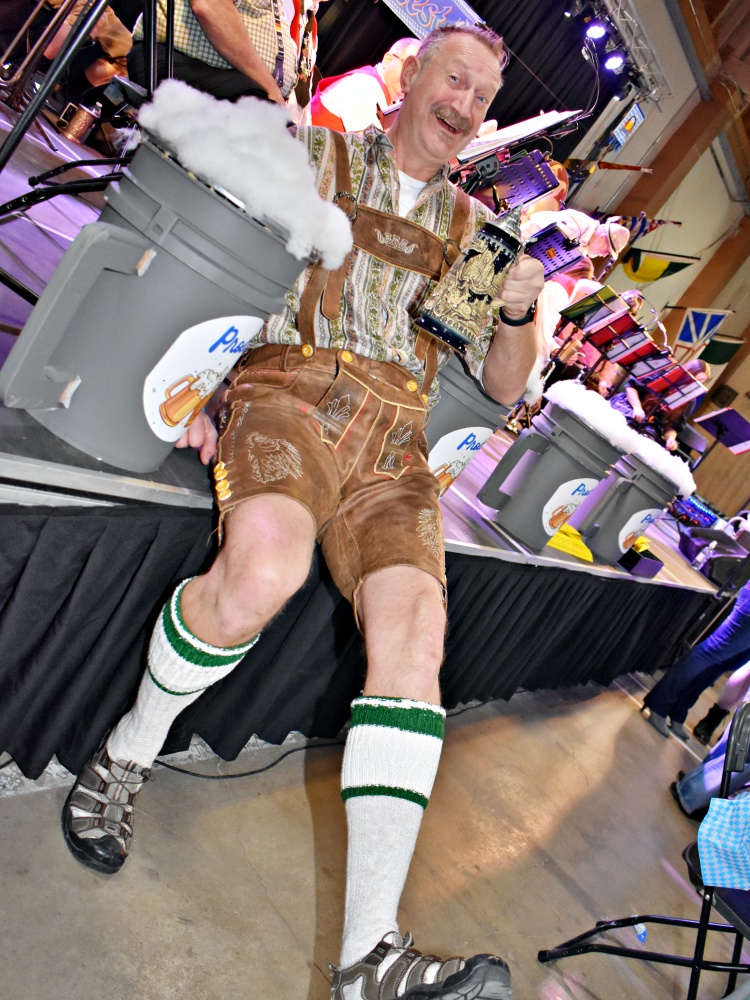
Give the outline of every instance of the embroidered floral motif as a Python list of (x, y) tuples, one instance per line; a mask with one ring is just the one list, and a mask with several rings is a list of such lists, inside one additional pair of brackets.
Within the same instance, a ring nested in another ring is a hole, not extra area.
[(405, 444), (412, 439), (413, 431), (413, 422), (409, 421), (408, 423), (396, 429), (392, 434), (392, 443), (397, 446)]
[(419, 512), (417, 531), (422, 541), (430, 550), (437, 560), (443, 560), (443, 542), (440, 513), (433, 509), (424, 509)]
[(410, 255), (417, 246), (417, 243), (409, 243), (407, 240), (392, 233), (382, 233), (379, 229), (375, 229), (378, 241), (382, 244), (397, 250), (405, 254)]
[(337, 420), (342, 420), (349, 419), (350, 415), (350, 395), (347, 394), (340, 398), (334, 398), (328, 401), (326, 407), (328, 415)]
[(260, 483), (268, 483), (291, 477), (299, 479), (302, 474), (301, 457), (298, 451), (290, 442), (283, 439), (273, 438), (257, 433), (250, 433), (246, 440), (251, 476)]

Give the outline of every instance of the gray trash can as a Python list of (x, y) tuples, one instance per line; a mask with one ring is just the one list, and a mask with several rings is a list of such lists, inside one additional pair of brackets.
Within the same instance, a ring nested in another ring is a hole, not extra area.
[(600, 561), (614, 565), (651, 524), (659, 520), (678, 492), (674, 482), (647, 465), (641, 457), (632, 454), (621, 457), (605, 477), (566, 522), (581, 533), (587, 546)]
[(454, 353), (447, 364), (440, 370), (439, 377), (441, 393), (439, 403), (432, 409), (425, 433), (430, 450), (428, 463), (440, 481), (442, 494), (468, 464), (495, 430), (504, 425), (509, 408), (495, 401), (482, 390), (479, 384), (467, 371)]
[(108, 203), (98, 222), (85, 227), (70, 247), (39, 300), (0, 374), (0, 393), (7, 406), (24, 408), (50, 431), (82, 451), (119, 468), (145, 473), (156, 469), (270, 314), (282, 310), (285, 295), (308, 262), (294, 259), (285, 249), (286, 234), (248, 216), (237, 203), (196, 178), (153, 142), (145, 140), (122, 179), (109, 190)]
[(480, 502), (499, 511), (494, 519), (503, 528), (533, 550), (540, 550), (567, 520), (604, 477), (623, 452), (601, 434), (570, 411), (548, 401), (546, 408), (535, 416), (531, 428), (524, 430), (508, 451), (478, 493)]

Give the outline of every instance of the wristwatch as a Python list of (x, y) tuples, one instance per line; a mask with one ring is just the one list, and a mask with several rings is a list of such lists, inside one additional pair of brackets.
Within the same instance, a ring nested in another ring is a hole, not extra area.
[(517, 318), (512, 318), (507, 315), (503, 305), (499, 309), (499, 317), (504, 324), (513, 327), (517, 327), (524, 326), (533, 321), (535, 317), (537, 304), (535, 300), (530, 306), (527, 312), (523, 317)]

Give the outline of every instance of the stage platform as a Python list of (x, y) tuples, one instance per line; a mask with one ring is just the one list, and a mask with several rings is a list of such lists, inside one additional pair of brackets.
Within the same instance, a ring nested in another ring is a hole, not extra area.
[[(11, 754), (28, 778), (39, 776), (53, 756), (76, 773), (135, 695), (153, 620), (174, 583), (205, 568), (212, 555), (215, 538), (207, 474), (194, 452), (174, 452), (157, 473), (142, 477), (106, 467), (57, 440), (22, 411), (0, 410), (0, 475), (4, 502), (0, 504), (0, 585), (5, 596), (0, 612), (0, 749)], [(714, 587), (686, 564), (667, 531), (657, 529), (650, 541), (666, 565), (655, 580), (634, 579), (621, 569), (582, 562), (550, 548), (534, 554), (500, 531), (474, 495), (511, 439), (501, 432), (495, 435), (444, 497), (450, 626), (441, 681), (445, 706), (511, 697), (515, 692), (593, 682), (604, 685), (631, 669), (650, 673), (670, 663), (684, 637), (701, 615), (714, 615)], [(293, 730), (311, 737), (334, 737), (348, 720), (350, 700), (361, 690), (364, 674), (363, 646), (351, 613), (316, 553), (308, 582), (264, 634), (243, 664), (186, 710), (173, 727), (165, 751), (186, 749), (195, 731), (224, 759), (234, 759), (253, 734), (278, 744)]]

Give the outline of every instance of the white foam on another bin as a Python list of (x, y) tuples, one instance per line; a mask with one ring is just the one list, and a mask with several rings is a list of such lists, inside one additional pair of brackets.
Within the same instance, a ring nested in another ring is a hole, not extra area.
[(345, 213), (319, 196), (315, 182), (315, 173), (309, 162), (304, 145), (293, 138), (287, 130), (288, 114), (278, 105), (248, 96), (233, 103), (198, 91), (181, 81), (167, 80), (157, 88), (150, 103), (139, 109), (139, 122), (147, 131), (164, 140), (174, 151), (181, 165), (213, 185), (224, 187), (244, 205), (249, 214), (281, 226), (290, 234), (285, 249), (299, 261), (317, 251), (328, 270), (340, 266), (352, 246), (351, 226)]
[(640, 459), (650, 468), (674, 485), (679, 495), (684, 497), (689, 496), (695, 491), (696, 485), (691, 473), (686, 463), (679, 457), (669, 453), (666, 449), (655, 441), (638, 434), (638, 445), (630, 452)]
[(612, 408), (602, 396), (572, 381), (562, 381), (553, 384), (545, 392), (545, 397), (556, 405), (574, 414), (583, 422), (596, 431), (618, 449), (626, 453), (632, 453), (638, 445), (639, 435), (629, 427), (623, 415)]

